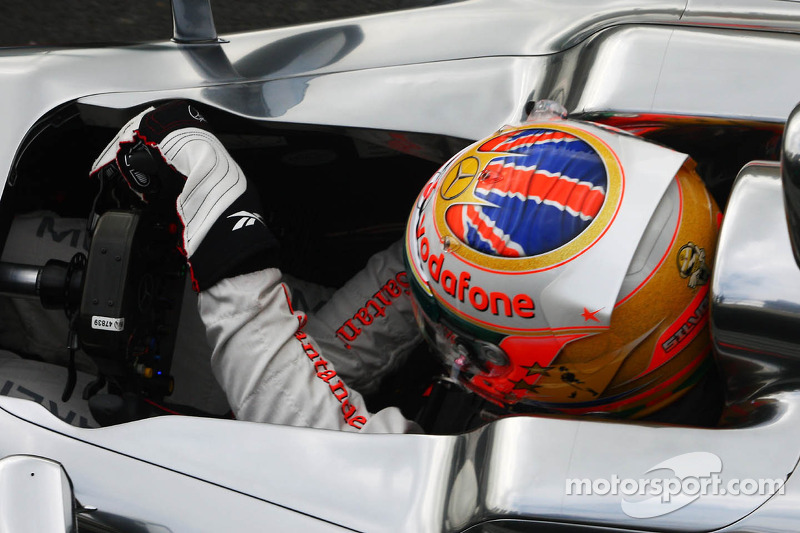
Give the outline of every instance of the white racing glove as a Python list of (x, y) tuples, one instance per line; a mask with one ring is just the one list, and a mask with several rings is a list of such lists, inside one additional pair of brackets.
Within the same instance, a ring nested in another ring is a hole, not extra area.
[(194, 105), (186, 101), (174, 101), (142, 112), (125, 125), (93, 164), (90, 175), (105, 179), (120, 172), (130, 189), (145, 203), (177, 197), (176, 208), (183, 226), (183, 248), (191, 269), (194, 289), (200, 291), (209, 288), (222, 279), (263, 269), (276, 265), (278, 243), (265, 224), (261, 204), (255, 189), (249, 185), (241, 169), (211, 131), (207, 122)]

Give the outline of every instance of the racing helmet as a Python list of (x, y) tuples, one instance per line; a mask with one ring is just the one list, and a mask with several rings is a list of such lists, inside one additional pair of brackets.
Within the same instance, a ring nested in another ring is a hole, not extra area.
[(456, 381), (496, 404), (506, 407), (520, 403), (553, 412), (639, 418), (674, 402), (698, 382), (712, 363), (708, 321), (709, 278), (720, 219), (719, 210), (694, 169), (694, 162), (686, 156), (611, 128), (557, 118), (504, 128), (458, 153), (433, 175), (416, 200), (405, 233), (405, 254), (417, 323)]

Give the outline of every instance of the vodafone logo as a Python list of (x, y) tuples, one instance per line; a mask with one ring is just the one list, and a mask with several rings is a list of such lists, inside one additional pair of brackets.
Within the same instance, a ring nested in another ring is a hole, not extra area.
[(498, 291), (488, 291), (473, 281), (473, 276), (469, 270), (462, 270), (456, 274), (445, 265), (448, 255), (444, 253), (435, 254), (431, 253), (430, 243), (425, 233), (424, 216), (418, 229), (418, 256), (430, 282), (441, 287), (442, 291), (454, 300), (460, 303), (468, 303), (474, 310), (482, 313), (487, 312), (495, 316), (515, 317), (530, 319), (535, 317), (535, 306), (533, 298), (529, 294), (521, 293), (511, 295)]

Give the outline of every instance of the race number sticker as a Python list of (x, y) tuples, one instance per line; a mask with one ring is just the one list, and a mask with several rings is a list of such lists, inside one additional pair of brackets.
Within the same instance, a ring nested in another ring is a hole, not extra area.
[(92, 316), (92, 329), (96, 329), (119, 332), (124, 330), (124, 318), (118, 318), (98, 316)]

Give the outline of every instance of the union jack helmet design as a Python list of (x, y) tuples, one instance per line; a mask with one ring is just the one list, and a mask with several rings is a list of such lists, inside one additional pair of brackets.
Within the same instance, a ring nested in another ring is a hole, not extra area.
[(448, 226), (461, 241), (482, 253), (510, 257), (524, 257), (536, 255), (553, 250), (572, 240), (592, 222), (603, 204), (608, 184), (605, 166), (598, 153), (585, 142), (569, 133), (538, 128), (511, 132), (490, 140), (479, 147), (478, 152), (504, 154), (490, 160), (479, 177), (474, 191), (476, 197), (486, 201), (487, 205), (457, 204), (448, 209), (446, 216)]
[(502, 407), (522, 403), (551, 411), (572, 414), (598, 413), (634, 418), (648, 415), (675, 401), (701, 379), (711, 364), (708, 325), (708, 283), (716, 243), (718, 210), (687, 156), (612, 129), (587, 123), (559, 119), (505, 128), (457, 153), (430, 179), (416, 201), (406, 229), (405, 251), (416, 321), (453, 378), (466, 387)]

